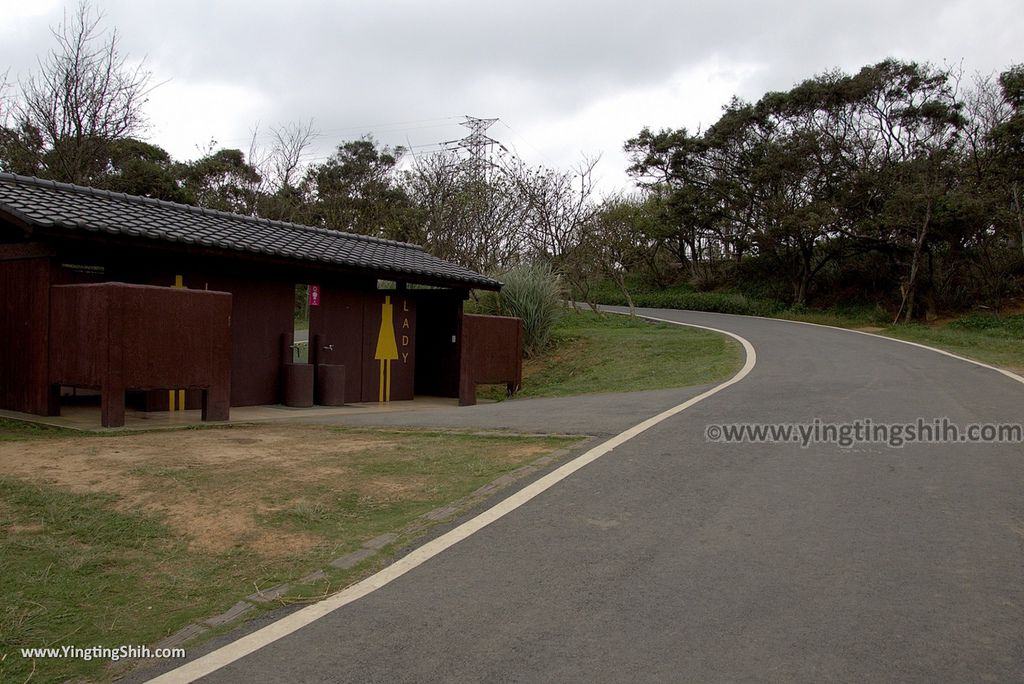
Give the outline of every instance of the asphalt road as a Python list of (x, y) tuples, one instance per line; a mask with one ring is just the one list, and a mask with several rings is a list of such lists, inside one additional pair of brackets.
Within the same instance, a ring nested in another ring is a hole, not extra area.
[(946, 417), (957, 424), (1022, 422), (1024, 386), (993, 371), (892, 341), (828, 329), (760, 319), (653, 310), (651, 315), (727, 329), (746, 337), (757, 349), (757, 365), (745, 379), (629, 441), (499, 520), (388, 585), (207, 676), (209, 682), (652, 681), (1024, 681), (1024, 451), (1021, 444), (858, 445), (725, 444), (706, 441), (705, 428), (715, 424), (871, 420), (877, 423), (907, 423)]

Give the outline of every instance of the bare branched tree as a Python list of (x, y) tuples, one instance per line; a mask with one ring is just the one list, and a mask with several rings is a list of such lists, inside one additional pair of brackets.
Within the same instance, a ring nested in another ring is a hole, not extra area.
[(84, 0), (52, 31), (57, 44), (39, 64), (38, 71), (20, 81), (20, 97), (14, 101), (13, 114), (20, 130), (35, 133), (42, 141), (45, 152), (43, 164), (50, 177), (76, 183), (87, 182), (93, 174), (103, 170), (95, 168), (111, 141), (139, 135), (146, 127), (143, 107), (151, 90), (151, 73), (145, 68), (145, 61), (134, 62), (121, 52), (117, 30), (106, 32), (102, 27), (103, 15)]
[(312, 119), (305, 122), (294, 121), (269, 128), (270, 144), (266, 146), (260, 144), (260, 133), (258, 124), (253, 130), (247, 158), (249, 163), (257, 172), (258, 178), (249, 189), (253, 197), (263, 198), (259, 207), (254, 207), (254, 211), (267, 218), (292, 221), (302, 219), (301, 210), (304, 202), (302, 182), (308, 167), (307, 160), (309, 149), (320, 134), (315, 125)]
[(10, 118), (11, 113), (10, 102), (10, 91), (11, 85), (8, 79), (9, 75), (9, 69), (3, 72), (0, 76), (0, 126), (6, 127)]
[(523, 227), (529, 210), (518, 191), (515, 183), (505, 173), (495, 173), (484, 179), (471, 165), (454, 153), (446, 152), (419, 158), (406, 178), (406, 190), (422, 214), (422, 235), (418, 237), (432, 253), (482, 272), (496, 272), (511, 267), (521, 259), (523, 252)]
[(556, 261), (569, 254), (581, 240), (581, 232), (597, 212), (597, 206), (593, 199), (593, 171), (600, 157), (590, 158), (584, 157), (573, 170), (564, 172), (540, 167), (530, 167), (516, 157), (508, 160), (503, 168), (504, 176), (509, 180), (528, 211), (522, 228), (526, 240), (535, 256)]
[(264, 190), (273, 193), (285, 188), (292, 188), (297, 186), (305, 172), (305, 162), (309, 149), (320, 133), (315, 126), (314, 121), (311, 119), (305, 122), (295, 121), (270, 127), (270, 144), (267, 149), (257, 144), (258, 130), (254, 132), (249, 157), (250, 163), (257, 167), (268, 186)]

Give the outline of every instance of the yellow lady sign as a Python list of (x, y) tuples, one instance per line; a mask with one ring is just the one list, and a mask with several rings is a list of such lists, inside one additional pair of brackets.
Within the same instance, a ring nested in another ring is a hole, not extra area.
[(390, 296), (386, 296), (382, 309), (382, 318), (374, 357), (379, 363), (380, 380), (379, 385), (379, 402), (390, 401), (391, 391), (391, 364), (399, 358), (394, 326), (393, 306), (391, 303)]
[[(363, 401), (372, 401), (374, 397), (381, 402), (412, 399), (415, 387), (415, 343), (416, 309), (414, 300), (399, 293), (383, 297), (383, 303), (378, 299), (371, 306), (380, 308), (373, 312), (380, 311), (380, 324), (376, 331), (371, 321), (376, 322), (375, 317), (368, 316), (364, 346), (366, 363), (372, 364), (364, 367), (363, 373), (364, 383)], [(374, 380), (379, 383), (373, 388)]]

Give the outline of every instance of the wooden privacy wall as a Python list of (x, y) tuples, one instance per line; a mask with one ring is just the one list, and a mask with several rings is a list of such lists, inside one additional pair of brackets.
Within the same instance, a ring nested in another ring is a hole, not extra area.
[(0, 245), (0, 409), (4, 409), (46, 415), (48, 408), (47, 371), (48, 309), (50, 281), (50, 261), (31, 245)]
[(464, 314), (462, 325), (462, 342), (460, 372), (459, 404), (463, 406), (476, 404), (475, 384), (506, 383), (510, 394), (520, 388), (522, 377), (522, 321), (518, 318)]
[(55, 286), (51, 288), (50, 307), (49, 382), (53, 393), (61, 384), (101, 389), (102, 425), (116, 427), (124, 424), (125, 390), (180, 389), (203, 389), (203, 420), (227, 420), (229, 413), (231, 374), (231, 325), (232, 297), (229, 293), (114, 283)]

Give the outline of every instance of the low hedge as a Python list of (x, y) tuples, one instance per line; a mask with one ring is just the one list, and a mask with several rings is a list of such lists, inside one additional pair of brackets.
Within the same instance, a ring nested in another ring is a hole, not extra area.
[[(653, 308), (680, 309), (742, 315), (770, 316), (785, 310), (784, 304), (773, 300), (755, 299), (736, 293), (661, 291), (631, 293), (634, 305), (638, 307)], [(600, 304), (626, 306), (629, 304), (623, 294), (603, 293), (596, 303)]]

